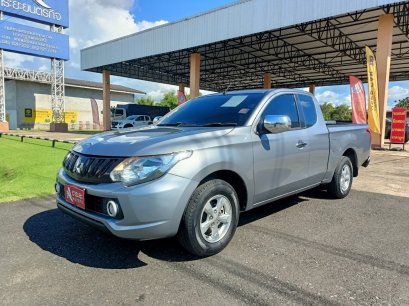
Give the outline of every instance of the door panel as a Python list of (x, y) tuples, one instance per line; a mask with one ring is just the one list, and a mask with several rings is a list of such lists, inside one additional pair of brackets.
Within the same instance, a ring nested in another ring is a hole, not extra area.
[[(255, 194), (254, 199), (254, 203), (265, 201), (308, 186), (305, 179), (308, 174), (309, 153), (308, 152), (308, 135), (302, 127), (300, 118), (294, 95), (290, 94), (283, 94), (273, 98), (267, 105), (258, 121), (262, 122), (264, 117), (268, 115), (287, 115), (290, 119), (292, 128), (288, 131), (272, 134), (264, 131), (260, 122), (259, 127), (259, 135), (253, 134), (254, 170)], [(299, 143), (305, 143), (307, 146), (300, 146)]]
[(298, 149), (297, 145), (300, 140), (307, 142), (305, 130), (299, 129), (276, 134), (254, 135), (253, 145), (254, 157), (254, 168), (255, 192), (254, 203), (264, 201), (302, 188), (308, 186), (305, 181), (308, 170), (308, 162), (309, 156), (307, 147)]
[(305, 121), (306, 131), (308, 134), (309, 141), (308, 145), (309, 155), (309, 164), (307, 181), (309, 185), (320, 183), (324, 177), (327, 171), (327, 165), (329, 153), (329, 145), (328, 130), (325, 123), (322, 119), (318, 121), (318, 116), (321, 116), (321, 111), (317, 107), (312, 97), (308, 95), (297, 95), (299, 107), (302, 113), (303, 120)]

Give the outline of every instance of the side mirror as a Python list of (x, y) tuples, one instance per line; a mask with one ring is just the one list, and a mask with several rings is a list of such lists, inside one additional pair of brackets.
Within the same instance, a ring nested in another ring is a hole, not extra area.
[(163, 116), (157, 116), (153, 119), (153, 123), (152, 121), (153, 125), (155, 125), (159, 122), (162, 117)]
[(287, 131), (291, 129), (291, 121), (289, 117), (285, 115), (267, 115), (263, 120), (263, 121), (262, 125), (264, 129), (270, 133), (278, 133)]

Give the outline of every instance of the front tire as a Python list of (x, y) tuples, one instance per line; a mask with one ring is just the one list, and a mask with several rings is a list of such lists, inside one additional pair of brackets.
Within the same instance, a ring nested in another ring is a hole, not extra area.
[(353, 168), (351, 160), (347, 156), (343, 156), (340, 162), (335, 170), (333, 178), (331, 182), (328, 187), (328, 192), (335, 198), (339, 199), (344, 198), (348, 195), (350, 191), (352, 186), (353, 176)]
[(178, 234), (178, 239), (181, 245), (189, 252), (195, 255), (203, 257), (213, 255), (223, 250), (231, 240), (237, 227), (239, 216), (239, 208), (237, 195), (233, 187), (225, 181), (218, 179), (214, 179), (206, 182), (199, 186), (194, 192), (185, 210), (180, 226)]

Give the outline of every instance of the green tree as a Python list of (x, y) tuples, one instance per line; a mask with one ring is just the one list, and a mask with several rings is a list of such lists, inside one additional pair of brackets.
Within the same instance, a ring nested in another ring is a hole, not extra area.
[(409, 111), (409, 97), (407, 97), (405, 98), (394, 102), (397, 104), (394, 106), (399, 107), (404, 107), (408, 109)]
[(178, 100), (176, 94), (176, 92), (172, 91), (170, 91), (165, 94), (163, 99), (162, 99), (158, 105), (161, 106), (170, 107), (168, 108), (173, 109), (177, 107), (178, 105)]
[(331, 120), (332, 116), (332, 114), (334, 111), (334, 106), (333, 104), (329, 102), (326, 102), (320, 105), (322, 113), (323, 113), (324, 119), (328, 121)]
[(320, 105), (320, 106), (325, 120), (330, 121), (330, 120), (341, 121), (352, 121), (352, 112), (351, 108), (347, 105), (343, 104), (336, 106), (330, 102), (326, 102)]
[(342, 104), (335, 107), (333, 112), (331, 116), (332, 120), (341, 121), (352, 121), (352, 111), (349, 105), (343, 104)]
[(155, 104), (155, 102), (151, 97), (147, 96), (148, 97), (142, 97), (136, 100), (136, 103), (140, 105), (150, 105), (150, 106)]

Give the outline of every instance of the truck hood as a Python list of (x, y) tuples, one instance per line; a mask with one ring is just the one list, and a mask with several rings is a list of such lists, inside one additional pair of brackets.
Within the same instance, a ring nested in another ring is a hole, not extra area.
[(74, 151), (83, 154), (97, 156), (113, 156), (118, 157), (145, 156), (171, 153), (188, 150), (196, 150), (216, 146), (220, 143), (216, 139), (231, 132), (234, 128), (230, 127), (203, 128), (199, 127), (165, 127), (149, 126), (147, 127), (126, 129), (119, 131), (112, 131), (98, 134), (82, 141), (73, 148)]

